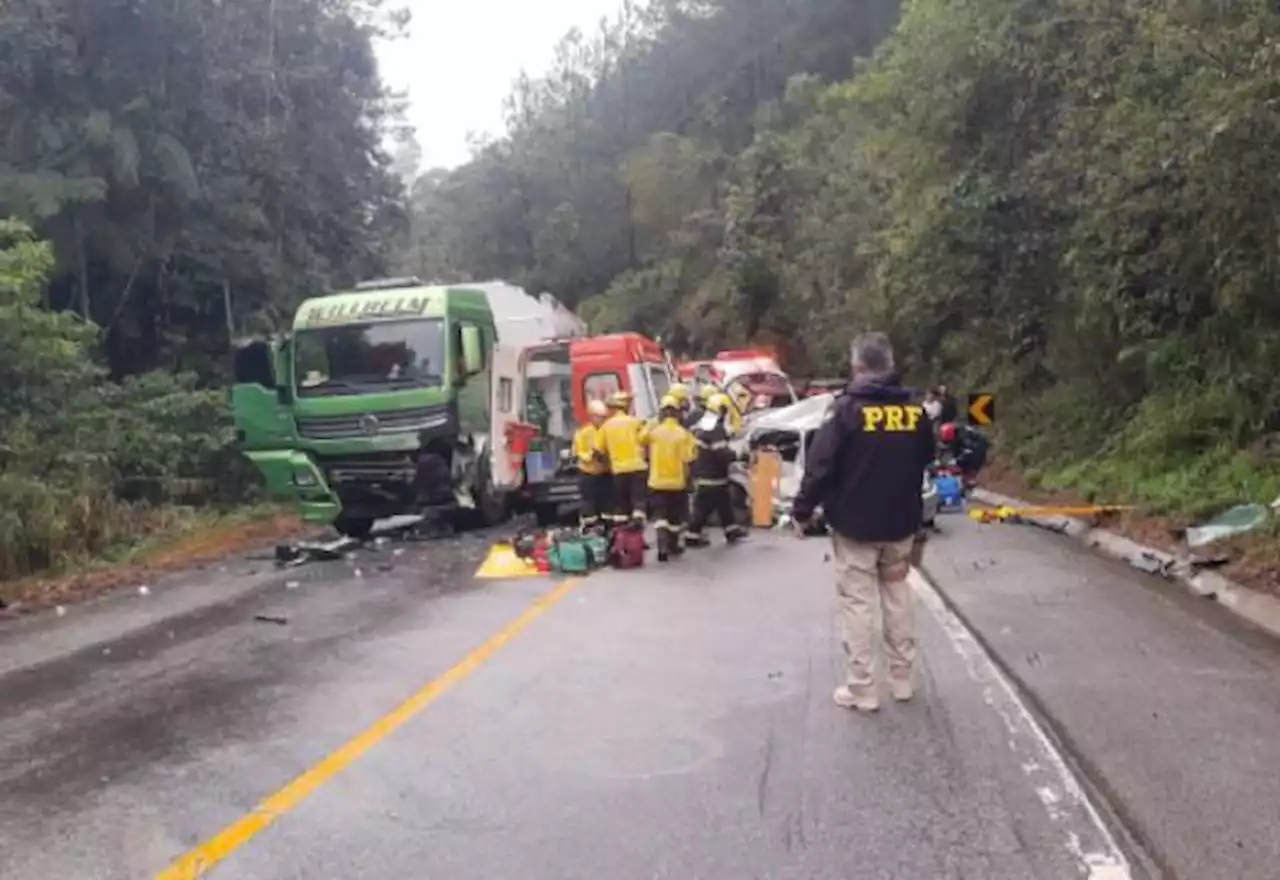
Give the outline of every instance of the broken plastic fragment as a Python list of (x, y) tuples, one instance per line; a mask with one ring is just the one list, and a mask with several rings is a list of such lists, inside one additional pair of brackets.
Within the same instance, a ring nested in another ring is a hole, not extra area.
[(1185, 535), (1186, 542), (1189, 547), (1198, 547), (1225, 538), (1253, 531), (1265, 523), (1268, 516), (1268, 509), (1261, 504), (1251, 503), (1232, 507), (1202, 525), (1186, 529)]

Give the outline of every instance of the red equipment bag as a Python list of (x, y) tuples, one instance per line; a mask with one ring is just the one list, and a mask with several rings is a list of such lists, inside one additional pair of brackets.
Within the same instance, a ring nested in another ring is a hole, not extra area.
[(610, 556), (612, 564), (617, 568), (624, 569), (640, 567), (644, 565), (645, 539), (643, 529), (636, 526), (624, 526), (614, 529)]

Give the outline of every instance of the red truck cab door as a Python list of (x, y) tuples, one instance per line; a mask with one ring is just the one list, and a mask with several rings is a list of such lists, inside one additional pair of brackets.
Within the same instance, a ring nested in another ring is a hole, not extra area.
[(657, 415), (659, 401), (671, 386), (672, 380), (670, 369), (657, 343), (635, 334), (620, 334), (616, 336), (593, 337), (574, 341), (571, 345), (570, 353), (575, 415), (580, 424), (587, 422), (587, 403), (594, 399), (605, 400), (619, 389), (633, 395), (635, 416), (648, 419)]

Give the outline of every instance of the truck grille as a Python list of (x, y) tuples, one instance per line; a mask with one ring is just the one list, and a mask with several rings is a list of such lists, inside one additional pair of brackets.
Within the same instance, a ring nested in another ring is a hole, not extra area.
[(375, 482), (398, 483), (412, 482), (416, 471), (416, 464), (410, 456), (399, 453), (388, 453), (372, 455), (335, 458), (325, 457), (319, 458), (319, 462), (329, 483), (336, 487), (342, 484)]
[(418, 407), (413, 408), (336, 416), (314, 416), (297, 418), (298, 431), (301, 436), (311, 439), (345, 439), (375, 436), (379, 434), (413, 432), (443, 424), (448, 417), (447, 409), (440, 407)]

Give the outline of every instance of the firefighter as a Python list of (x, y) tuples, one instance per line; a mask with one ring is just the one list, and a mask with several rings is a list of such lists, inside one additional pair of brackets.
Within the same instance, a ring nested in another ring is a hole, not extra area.
[(597, 431), (595, 438), (595, 449), (604, 455), (612, 478), (613, 500), (613, 524), (620, 525), (632, 521), (643, 521), (645, 517), (645, 483), (647, 466), (641, 441), (643, 423), (630, 413), (632, 399), (630, 393), (620, 390), (609, 396), (608, 403), (610, 414)]
[(578, 429), (573, 438), (573, 446), (580, 474), (579, 482), (581, 501), (580, 525), (584, 532), (599, 527), (605, 518), (612, 515), (609, 505), (612, 476), (609, 471), (607, 458), (596, 446), (596, 438), (604, 421), (609, 415), (608, 407), (602, 400), (592, 399), (588, 404), (589, 422)]
[[(694, 423), (694, 406), (693, 397), (688, 386), (683, 383), (677, 383), (669, 389), (668, 393), (680, 403), (680, 409), (678, 417), (682, 425), (688, 430), (692, 430)], [(691, 480), (686, 490), (685, 521), (691, 512), (692, 496), (692, 485)]]
[(682, 423), (688, 426), (691, 413), (693, 407), (691, 395), (688, 387), (682, 383), (678, 383), (669, 388), (668, 395), (674, 398), (679, 403), (679, 417)]
[(685, 422), (685, 426), (692, 429), (706, 412), (705, 405), (710, 393), (714, 393), (714, 389), (706, 385), (702, 385), (696, 395), (691, 394), (689, 403), (688, 412)]
[(944, 450), (953, 458), (961, 473), (965, 491), (971, 490), (976, 483), (976, 478), (986, 461), (989, 445), (989, 441), (982, 432), (970, 426), (948, 422), (941, 425), (938, 432), (938, 437)]
[(723, 415), (725, 428), (730, 438), (735, 437), (743, 428), (743, 418), (741, 410), (730, 395), (722, 391), (712, 397), (721, 400), (723, 407)]
[(681, 538), (688, 508), (688, 470), (697, 453), (697, 446), (693, 436), (680, 422), (680, 402), (674, 395), (668, 394), (660, 402), (660, 424), (642, 434), (642, 442), (649, 452), (649, 466), (648, 487), (655, 516), (654, 523), (657, 536), (658, 562), (664, 562), (683, 553)]
[(726, 424), (727, 408), (731, 405), (725, 395), (716, 394), (707, 402), (707, 416), (695, 427), (693, 433), (698, 449), (693, 468), (694, 484), (693, 516), (687, 534), (687, 545), (693, 547), (704, 547), (710, 542), (702, 532), (712, 514), (718, 514), (727, 544), (734, 544), (745, 536), (745, 530), (736, 523), (732, 507), (729, 482), (729, 470), (736, 457), (730, 446)]

